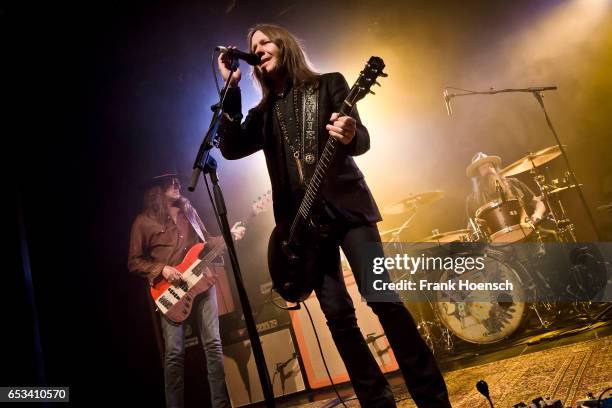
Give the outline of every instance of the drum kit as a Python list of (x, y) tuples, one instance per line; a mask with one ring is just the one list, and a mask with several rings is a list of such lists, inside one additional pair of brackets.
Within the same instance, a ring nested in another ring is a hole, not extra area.
[[(538, 271), (538, 261), (546, 257), (543, 241), (558, 243), (576, 243), (574, 225), (569, 218), (563, 204), (563, 193), (577, 187), (568, 181), (568, 175), (549, 181), (543, 174), (542, 167), (562, 154), (557, 146), (552, 146), (529, 154), (500, 170), (499, 174), (504, 177), (529, 172), (538, 188), (538, 198), (545, 203), (547, 211), (544, 220), (536, 225), (524, 217), (526, 213), (522, 202), (516, 197), (491, 201), (478, 208), (473, 219), (469, 220), (469, 228), (443, 232), (434, 229), (431, 235), (418, 240), (419, 244), (429, 243), (431, 248), (442, 247), (463, 242), (479, 248), (486, 254), (485, 271), (489, 270), (501, 275), (518, 289), (526, 291), (554, 286), (556, 277), (548, 276)], [(412, 313), (420, 333), (433, 352), (453, 351), (455, 337), (474, 344), (487, 344), (503, 341), (525, 327), (528, 313), (532, 313), (541, 327), (547, 327), (556, 319), (568, 313), (563, 308), (571, 307), (574, 314), (585, 312), (591, 303), (580, 301), (561, 303), (549, 296), (547, 300), (525, 301), (529, 296), (492, 295), (488, 301), (455, 301), (444, 292), (439, 291), (428, 295), (426, 300), (413, 302), (400, 295)], [(443, 191), (430, 191), (417, 194), (413, 194), (398, 202), (382, 209), (385, 215), (404, 215), (407, 219), (399, 227), (381, 232), (387, 254), (397, 251), (401, 247), (401, 235), (409, 226), (415, 217), (419, 208), (441, 200), (445, 195)], [(524, 256), (508, 255), (515, 247), (526, 247), (531, 253)], [(451, 271), (442, 271), (439, 275), (439, 282), (448, 281)], [(531, 245), (509, 245), (530, 241)], [(391, 276), (391, 280), (397, 280), (398, 276)], [(559, 254), (550, 253), (549, 258)]]

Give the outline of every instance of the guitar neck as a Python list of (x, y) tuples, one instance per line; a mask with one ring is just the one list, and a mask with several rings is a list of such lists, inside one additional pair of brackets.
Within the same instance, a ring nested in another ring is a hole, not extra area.
[[(309, 218), (314, 203), (319, 193), (321, 185), (325, 177), (330, 164), (333, 160), (337, 148), (338, 142), (335, 138), (330, 136), (327, 141), (304, 195), (289, 231), (287, 243), (292, 243), (295, 239), (301, 223)], [(383, 70), (385, 66), (384, 62), (380, 57), (372, 56), (367, 62), (365, 67), (361, 72), (356, 82), (349, 91), (345, 99), (339, 112), (340, 116), (349, 116), (352, 112), (355, 104), (369, 93), (374, 94), (371, 90), (372, 84), (381, 85), (375, 80), (379, 77), (384, 77), (389, 76)]]
[(202, 259), (201, 265), (202, 264), (207, 265), (220, 255), (222, 251), (226, 249), (226, 244), (224, 240), (220, 240), (219, 244), (218, 244), (209, 251)]
[[(220, 240), (221, 242), (211, 249), (202, 259), (202, 264), (208, 264), (218, 256), (222, 251), (226, 249), (227, 246), (224, 240)], [(245, 227), (260, 213), (254, 210), (250, 212), (250, 213), (246, 220), (242, 221), (242, 225)]]
[[(330, 164), (332, 162), (337, 149), (338, 142), (336, 138), (330, 136), (327, 141), (310, 181), (306, 189), (305, 193), (290, 229), (288, 240), (292, 241), (301, 221), (308, 219), (314, 203), (318, 195), (322, 183), (325, 177)], [(353, 106), (346, 98), (340, 111), (340, 116), (348, 116), (352, 112)]]

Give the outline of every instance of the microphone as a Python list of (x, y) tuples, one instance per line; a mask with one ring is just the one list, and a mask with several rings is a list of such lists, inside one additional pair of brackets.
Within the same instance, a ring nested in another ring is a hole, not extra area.
[(452, 108), (450, 102), (450, 101), (453, 96), (451, 93), (450, 95), (447, 89), (444, 89), (443, 94), (445, 102), (445, 104), (448, 116), (452, 116)]
[(234, 58), (240, 59), (253, 66), (261, 64), (261, 58), (257, 55), (252, 53), (248, 53), (241, 51), (237, 49), (229, 48), (222, 46), (218, 46), (214, 49), (222, 53)]
[(480, 191), (479, 185), (477, 177), (471, 177), (471, 181), (473, 193), (477, 195)]
[(507, 197), (506, 192), (499, 180), (495, 180), (496, 191), (500, 194), (501, 202), (504, 203), (507, 201)]

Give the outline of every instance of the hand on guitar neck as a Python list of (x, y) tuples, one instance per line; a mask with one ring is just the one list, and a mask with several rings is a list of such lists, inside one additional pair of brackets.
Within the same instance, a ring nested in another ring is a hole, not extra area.
[(330, 123), (326, 125), (326, 129), (329, 131), (330, 136), (334, 137), (338, 140), (343, 144), (346, 145), (350, 143), (354, 137), (356, 132), (356, 120), (349, 116), (343, 115), (340, 113), (334, 112), (329, 119)]
[(242, 221), (240, 221), (235, 223), (231, 229), (231, 233), (234, 240), (234, 241), (238, 241), (242, 239), (245, 235), (246, 231), (246, 227)]

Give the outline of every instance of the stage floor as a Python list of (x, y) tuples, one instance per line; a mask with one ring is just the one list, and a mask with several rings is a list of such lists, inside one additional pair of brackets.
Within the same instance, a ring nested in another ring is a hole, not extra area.
[[(492, 400), (496, 407), (510, 407), (521, 401), (528, 404), (538, 396), (560, 399), (565, 406), (575, 407), (575, 401), (584, 398), (589, 391), (596, 395), (612, 385), (612, 321), (594, 323), (588, 326), (578, 324), (570, 328), (531, 335), (512, 343), (494, 346), (483, 346), (471, 345), (448, 356), (439, 356), (439, 361), (448, 387), (452, 405), (456, 408), (488, 408), (488, 404), (475, 388), (476, 382), (483, 379), (488, 383)], [(332, 389), (328, 388), (289, 396), (277, 401), (277, 407), (295, 407), (318, 408), (341, 407)], [(399, 407), (416, 407), (406, 390), (400, 372), (387, 375)], [(337, 387), (347, 407), (353, 408), (361, 406), (355, 399), (350, 384), (342, 384)]]

